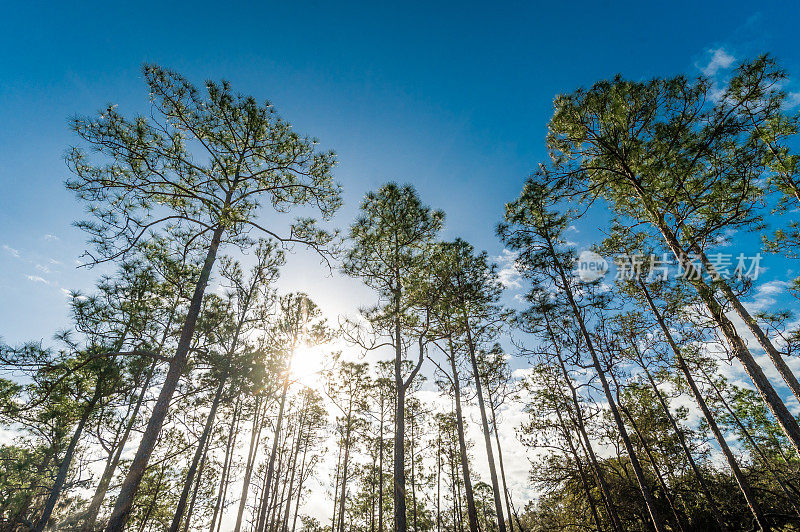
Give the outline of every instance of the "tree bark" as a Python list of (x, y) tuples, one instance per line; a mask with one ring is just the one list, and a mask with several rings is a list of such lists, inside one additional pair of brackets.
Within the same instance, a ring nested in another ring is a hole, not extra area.
[(697, 386), (683, 358), (679, 348), (660, 313), (657, 309), (646, 287), (643, 292), (663, 334), (675, 356), (676, 361), (688, 384), (696, 401), (700, 407), (707, 422), (731, 469), (734, 476), (759, 528), (764, 529), (765, 522), (762, 513), (753, 496), (749, 483), (742, 473), (713, 416)]
[(188, 470), (183, 483), (183, 488), (172, 521), (170, 528), (170, 532), (178, 532), (188, 499), (200, 461), (204, 457), (208, 442), (215, 419), (217, 410), (219, 406), (224, 390), (224, 388), (227, 378), (221, 378), (215, 393), (211, 408), (206, 420), (205, 426), (196, 448), (193, 459)]
[(102, 385), (99, 375), (92, 398), (85, 405), (80, 420), (71, 438), (64, 457), (61, 462), (54, 483), (44, 507), (43, 512), (33, 529), (36, 532), (42, 532), (47, 524), (54, 509), (62, 490), (79, 440), (86, 424), (102, 394)]
[(480, 374), (475, 351), (475, 344), (473, 340), (468, 314), (464, 310), (463, 315), (465, 322), (465, 327), (467, 338), (467, 345), (470, 357), (476, 388), (486, 451), (493, 491), (493, 495), (498, 524), (498, 528), (500, 532), (506, 532), (506, 526), (504, 517), (502, 500), (494, 458), (486, 410), (480, 378)]
[(130, 516), (134, 499), (159, 436), (169, 408), (170, 403), (186, 364), (202, 302), (225, 227), (221, 224), (215, 229), (185, 320), (176, 352), (171, 360), (165, 380), (149, 421), (127, 475), (123, 482), (107, 527), (107, 532), (121, 532)]
[(468, 519), (470, 532), (479, 532), (478, 520), (471, 481), (462, 412), (461, 399), (460, 381), (455, 361), (456, 354), (452, 345), (452, 340), (448, 338), (450, 346), (450, 353), (449, 360), (453, 377), (453, 389), (455, 404), (456, 422), (462, 475), (466, 494)]
[(548, 235), (547, 242), (548, 248), (562, 282), (564, 291), (566, 295), (574, 317), (578, 325), (592, 359), (592, 363), (600, 381), (611, 412), (628, 455), (647, 508), (652, 523), (657, 532), (664, 532), (664, 526), (657, 512), (653, 498), (647, 485), (643, 470), (634, 450), (623, 421), (617, 408), (602, 366), (593, 345), (592, 339), (587, 330), (580, 311), (574, 299), (571, 288), (553, 247), (552, 242)]

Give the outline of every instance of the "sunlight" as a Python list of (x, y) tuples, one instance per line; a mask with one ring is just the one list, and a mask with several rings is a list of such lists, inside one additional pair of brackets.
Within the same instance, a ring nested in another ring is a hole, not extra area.
[(308, 345), (303, 344), (295, 348), (291, 370), (292, 380), (310, 388), (320, 389), (322, 382), (322, 372), (327, 355), (330, 353), (330, 346), (326, 344)]

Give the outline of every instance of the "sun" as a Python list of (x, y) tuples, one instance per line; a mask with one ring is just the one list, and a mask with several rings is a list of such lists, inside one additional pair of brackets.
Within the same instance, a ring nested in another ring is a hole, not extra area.
[(322, 382), (322, 374), (327, 356), (330, 351), (330, 347), (325, 344), (307, 345), (303, 344), (295, 348), (293, 356), (291, 372), (292, 380), (310, 388), (320, 389)]

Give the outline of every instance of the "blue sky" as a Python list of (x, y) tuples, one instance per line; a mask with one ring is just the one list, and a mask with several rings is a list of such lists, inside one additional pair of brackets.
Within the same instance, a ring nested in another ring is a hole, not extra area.
[[(362, 194), (389, 180), (414, 183), (426, 203), (447, 212), (446, 238), (460, 236), (497, 257), (504, 252), (493, 232), (506, 202), (516, 197), (526, 176), (545, 155), (544, 139), (554, 96), (620, 73), (631, 80), (715, 70), (722, 75), (731, 62), (769, 51), (797, 78), (800, 74), (800, 49), (797, 45), (798, 7), (774, 2), (551, 2), (549, 6), (530, 3), (329, 3), (301, 1), (239, 6), (198, 1), (190, 3), (72, 3), (6, 2), (0, 13), (0, 318), (0, 335), (11, 344), (30, 339), (49, 339), (57, 329), (68, 325), (65, 289), (90, 290), (99, 270), (75, 269), (86, 237), (69, 224), (82, 217), (81, 207), (62, 186), (68, 174), (62, 157), (73, 139), (66, 120), (76, 114), (91, 114), (110, 102), (127, 114), (147, 111), (147, 93), (139, 71), (142, 62), (156, 62), (177, 70), (196, 82), (226, 77), (236, 90), (270, 100), (296, 130), (318, 137), (324, 147), (337, 150), (340, 162), (335, 174), (344, 187), (345, 205), (334, 222), (344, 229), (354, 218)], [(284, 290), (306, 290), (329, 314), (350, 313), (375, 299), (358, 281), (326, 272), (305, 254), (291, 257), (280, 282)], [(527, 490), (528, 458), (512, 431), (525, 415), (519, 409), (505, 413), (509, 421), (502, 436), (514, 494)], [(775, 302), (788, 275), (786, 262), (768, 262), (766, 283), (757, 291), (754, 309)], [(598, 223), (590, 218), (568, 235), (582, 247), (593, 243)], [(752, 237), (734, 243), (739, 251), (752, 251)], [(800, 81), (787, 87), (800, 95)]]
[[(64, 289), (89, 289), (98, 272), (74, 268), (86, 238), (69, 224), (81, 216), (81, 208), (62, 185), (68, 174), (62, 156), (74, 139), (65, 124), (71, 115), (92, 113), (107, 103), (116, 103), (124, 114), (147, 109), (146, 92), (139, 70), (142, 62), (155, 62), (176, 69), (194, 81), (227, 78), (237, 90), (273, 101), (282, 116), (339, 153), (337, 176), (344, 188), (346, 204), (335, 223), (344, 228), (352, 221), (362, 194), (388, 180), (414, 183), (427, 203), (447, 211), (447, 237), (461, 236), (497, 257), (503, 250), (493, 233), (505, 203), (516, 196), (524, 178), (544, 156), (544, 137), (554, 95), (619, 73), (634, 79), (683, 73), (696, 75), (712, 61), (715, 49), (737, 60), (770, 50), (792, 74), (800, 74), (800, 51), (795, 40), (799, 9), (770, 3), (730, 2), (716, 6), (701, 3), (596, 2), (525, 4), (436, 3), (413, 4), (291, 2), (238, 6), (216, 3), (137, 3), (126, 8), (108, 3), (60, 5), (31, 2), (6, 3), (0, 18), (0, 185), (0, 334), (9, 342), (50, 337), (55, 329), (67, 325)], [(301, 256), (291, 260), (283, 279), (285, 289), (304, 289), (332, 312), (347, 312), (371, 297), (355, 280), (328, 277), (316, 263)], [(579, 241), (592, 231), (574, 235)]]

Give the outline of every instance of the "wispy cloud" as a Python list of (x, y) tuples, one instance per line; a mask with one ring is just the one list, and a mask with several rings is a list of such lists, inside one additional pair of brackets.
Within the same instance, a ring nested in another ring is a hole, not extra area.
[(704, 66), (698, 66), (702, 73), (708, 76), (712, 76), (716, 75), (718, 71), (728, 69), (732, 65), (736, 58), (721, 47), (716, 49), (710, 49), (709, 52), (711, 56), (708, 63)]
[(783, 105), (783, 108), (787, 110), (792, 109), (800, 105), (800, 91), (795, 92), (789, 92), (787, 95)]
[(49, 285), (51, 283), (50, 282), (43, 278), (39, 276), (33, 275), (27, 275), (26, 278), (33, 282), (41, 283)]
[(52, 234), (46, 234), (42, 237), (46, 240), (54, 241), (58, 241), (59, 239), (58, 237)]
[(5, 244), (3, 244), (2, 248), (11, 255), (16, 258), (20, 258), (20, 254), (18, 250), (11, 247)]
[(36, 264), (35, 268), (43, 273), (50, 273), (51, 271), (47, 266), (40, 264)]
[(516, 267), (517, 254), (507, 249), (503, 249), (502, 254), (494, 259), (499, 266), (498, 276), (501, 283), (507, 288), (511, 288), (518, 289), (522, 287), (520, 274)]

